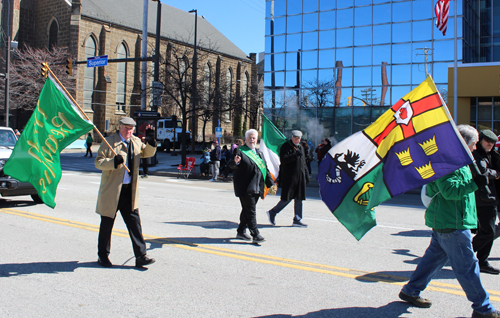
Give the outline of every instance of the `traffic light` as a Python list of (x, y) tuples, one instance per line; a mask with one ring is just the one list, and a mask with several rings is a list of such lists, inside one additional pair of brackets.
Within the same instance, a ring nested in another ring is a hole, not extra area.
[(347, 106), (351, 106), (351, 98), (353, 97), (349, 96), (347, 98)]
[(48, 64), (45, 62), (42, 63), (41, 74), (43, 78), (47, 78), (48, 72)]
[(66, 73), (71, 76), (73, 75), (73, 69), (74, 63), (73, 59), (67, 59), (66, 62), (67, 62), (66, 69), (67, 67)]

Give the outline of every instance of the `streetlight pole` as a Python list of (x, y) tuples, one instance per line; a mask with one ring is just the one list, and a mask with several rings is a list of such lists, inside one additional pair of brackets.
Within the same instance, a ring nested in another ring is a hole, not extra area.
[(5, 126), (9, 128), (9, 81), (10, 73), (9, 69), (10, 59), (10, 47), (11, 43), (10, 28), (10, 1), (7, 1), (7, 19), (6, 28), (7, 42), (5, 46), (6, 50), (6, 57), (5, 80), (5, 105), (4, 103), (5, 109)]
[[(143, 9), (143, 17), (142, 40), (142, 58), (147, 58), (147, 38), (148, 32), (147, 28), (148, 22), (148, 0), (144, 0)], [(147, 62), (143, 60), (141, 71), (141, 110), (146, 110), (146, 91), (147, 85), (146, 87), (147, 81)]]
[(9, 34), (7, 38), (6, 53), (6, 60), (5, 81), (5, 127), (9, 127), (9, 97), (10, 91), (9, 93), (10, 88), (9, 86), (10, 72), (9, 68), (10, 60), (10, 46), (11, 38)]
[(195, 129), (196, 118), (195, 114), (196, 110), (197, 90), (197, 9), (194, 9), (188, 12), (191, 13), (195, 12), (194, 42), (193, 66), (192, 75), (192, 91), (191, 95), (192, 107), (192, 114), (191, 135), (191, 153), (195, 153), (195, 141), (194, 137)]
[(161, 106), (161, 94), (159, 80), (160, 56), (160, 48), (161, 26), (161, 2), (157, 0), (152, 0), (157, 2), (157, 17), (156, 32), (155, 45), (154, 68), (154, 73), (153, 96), (153, 105), (152, 110), (156, 112), (158, 111), (158, 107)]

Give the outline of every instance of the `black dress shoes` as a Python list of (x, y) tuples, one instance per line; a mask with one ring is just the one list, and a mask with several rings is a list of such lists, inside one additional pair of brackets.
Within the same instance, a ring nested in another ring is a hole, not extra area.
[(98, 263), (102, 266), (108, 268), (109, 268), (113, 266), (109, 259), (107, 257), (105, 258), (98, 257)]
[(496, 275), (498, 275), (500, 274), (500, 270), (492, 266), (488, 263), (487, 263), (483, 265), (478, 266), (480, 267), (480, 272), (485, 273)]
[(147, 265), (149, 265), (155, 262), (155, 259), (151, 258), (150, 258), (146, 255), (144, 255), (136, 259), (136, 267), (141, 268)]

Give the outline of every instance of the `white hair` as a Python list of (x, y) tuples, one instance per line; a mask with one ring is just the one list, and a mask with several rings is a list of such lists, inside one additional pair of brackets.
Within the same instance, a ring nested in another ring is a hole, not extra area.
[(250, 129), (246, 131), (245, 134), (245, 138), (249, 137), (248, 136), (248, 135), (253, 134), (257, 135), (258, 137), (258, 131), (254, 129)]
[(473, 127), (469, 125), (463, 124), (457, 126), (457, 128), (465, 142), (469, 146), (476, 143), (479, 139), (477, 130)]

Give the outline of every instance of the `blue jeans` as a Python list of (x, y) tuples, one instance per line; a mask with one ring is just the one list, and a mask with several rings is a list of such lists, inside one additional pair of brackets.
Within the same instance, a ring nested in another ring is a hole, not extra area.
[[(295, 213), (294, 220), (300, 221), (302, 218), (302, 201), (304, 200), (300, 200), (294, 199), (294, 215)], [(287, 200), (280, 200), (276, 206), (270, 210), (273, 213), (277, 214), (288, 205), (291, 201), (291, 200), (285, 201)]]
[(468, 300), (472, 302), (472, 308), (476, 311), (482, 314), (490, 313), (495, 310), (489, 300), (489, 295), (482, 285), (480, 278), (478, 260), (473, 252), (471, 243), (472, 237), (470, 230), (456, 230), (450, 233), (438, 233), (433, 231), (431, 242), (410, 278), (409, 282), (403, 287), (402, 292), (411, 296), (419, 296), (420, 292), (424, 290), (434, 276), (446, 263), (449, 260), (455, 275), (466, 295)]

